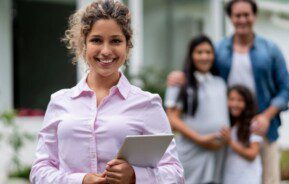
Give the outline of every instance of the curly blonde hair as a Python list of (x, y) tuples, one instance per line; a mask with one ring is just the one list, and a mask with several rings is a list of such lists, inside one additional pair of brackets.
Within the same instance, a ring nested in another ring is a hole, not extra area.
[(84, 56), (85, 52), (86, 43), (85, 42), (87, 36), (91, 30), (95, 22), (101, 19), (111, 19), (115, 20), (122, 30), (127, 42), (128, 48), (132, 48), (133, 46), (131, 39), (132, 39), (131, 18), (130, 12), (128, 8), (124, 5), (118, 1), (110, 0), (99, 0), (92, 3), (86, 7), (77, 11), (70, 16), (68, 29), (65, 31), (65, 35), (62, 40), (66, 45), (67, 48), (74, 57), (72, 61), (73, 64), (76, 64), (79, 59)]

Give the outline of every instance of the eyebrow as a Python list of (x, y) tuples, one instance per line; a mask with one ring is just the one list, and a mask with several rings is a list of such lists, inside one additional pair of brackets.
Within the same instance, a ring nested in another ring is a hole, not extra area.
[[(120, 37), (124, 36), (125, 37), (124, 35), (113, 35), (109, 37), (117, 38), (115, 37)], [(104, 36), (98, 35), (90, 35), (90, 37), (102, 37)]]

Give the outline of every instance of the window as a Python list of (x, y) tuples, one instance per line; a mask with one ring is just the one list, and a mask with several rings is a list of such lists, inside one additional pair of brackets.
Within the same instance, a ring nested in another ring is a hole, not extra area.
[(69, 16), (75, 9), (75, 3), (67, 4), (30, 1), (14, 1), (13, 7), (15, 13), (13, 23), (13, 56), (14, 60), (13, 64), (14, 76), (14, 107), (17, 109), (38, 109), (45, 110), (49, 101), (51, 93), (63, 88), (70, 88), (76, 84), (76, 67), (71, 65), (71, 60), (64, 44), (60, 42), (61, 37), (62, 37), (67, 26), (67, 21)]

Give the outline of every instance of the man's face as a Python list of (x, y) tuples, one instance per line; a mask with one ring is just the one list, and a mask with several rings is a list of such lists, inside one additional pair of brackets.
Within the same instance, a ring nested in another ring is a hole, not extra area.
[(234, 4), (231, 9), (231, 14), (230, 18), (233, 25), (235, 29), (235, 34), (240, 35), (247, 35), (253, 32), (253, 27), (256, 17), (254, 13), (251, 5), (247, 2), (238, 2)]

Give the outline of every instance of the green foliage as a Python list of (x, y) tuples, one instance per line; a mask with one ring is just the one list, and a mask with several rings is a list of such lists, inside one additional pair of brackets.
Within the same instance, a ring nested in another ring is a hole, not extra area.
[(12, 171), (9, 173), (9, 177), (14, 178), (16, 178), (29, 179), (29, 176), (31, 171), (31, 167), (29, 166), (23, 166), (20, 170), (16, 170)]
[(6, 141), (10, 146), (13, 153), (11, 160), (11, 169), (12, 169), (9, 175), (11, 177), (19, 177), (27, 179), (29, 179), (30, 167), (26, 166), (24, 166), (19, 158), (19, 153), (25, 144), (26, 141), (30, 141), (34, 140), (34, 136), (28, 133), (20, 131), (19, 128), (15, 122), (16, 112), (17, 111), (8, 111), (1, 114), (0, 115), (0, 123), (4, 123), (3, 124), (6, 128), (5, 127), (5, 132), (1, 132), (0, 135), (0, 140)]
[(281, 152), (281, 157), (280, 161), (281, 171), (281, 179), (284, 180), (289, 180), (289, 150), (284, 150), (282, 151)]
[(162, 99), (164, 98), (166, 85), (166, 78), (169, 71), (160, 69), (156, 67), (152, 66), (145, 66), (144, 68), (143, 66), (139, 74), (135, 76), (130, 75), (129, 68), (129, 67), (126, 68), (125, 73), (126, 77), (134, 84), (140, 87), (141, 87), (142, 90), (151, 92), (152, 93), (156, 93), (160, 95)]

